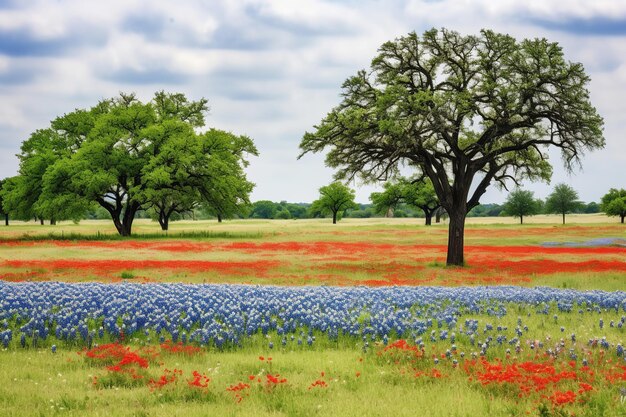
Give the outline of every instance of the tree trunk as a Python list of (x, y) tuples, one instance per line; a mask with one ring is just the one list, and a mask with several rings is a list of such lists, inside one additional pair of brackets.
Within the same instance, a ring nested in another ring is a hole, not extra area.
[(169, 223), (169, 219), (167, 216), (163, 215), (159, 215), (159, 219), (158, 220), (161, 227), (162, 231), (168, 231)]
[(122, 223), (119, 219), (119, 216), (114, 216), (112, 213), (112, 218), (117, 231), (122, 236), (124, 236), (123, 231), (124, 227)]
[(38, 219), (40, 220), (40, 225), (44, 225), (44, 219), (42, 218)]
[(118, 230), (121, 236), (127, 237), (131, 236), (132, 226), (132, 221), (129, 223), (122, 223), (122, 227), (121, 230)]
[(520, 215), (520, 224), (523, 224), (523, 215)]
[[(621, 217), (621, 223), (624, 224), (624, 219), (625, 221), (626, 214), (622, 214)], [(8, 225), (8, 214), (7, 217), (7, 221), (6, 225)]]
[(425, 215), (425, 225), (428, 226), (432, 225), (432, 214), (430, 213), (426, 214)]
[(337, 212), (333, 212), (333, 224), (336, 224), (337, 220)]
[[(118, 232), (121, 236), (131, 236), (132, 224), (136, 213), (140, 207), (140, 205), (136, 203), (129, 203), (124, 207), (120, 199), (116, 202), (115, 206), (102, 199), (97, 199), (97, 202), (110, 214), (115, 227)], [(122, 217), (122, 210), (123, 206), (124, 209)]]
[(132, 223), (130, 224), (125, 223), (114, 219), (114, 224), (120, 236), (124, 236), (126, 237), (131, 235)]
[(121, 221), (120, 219), (119, 212), (109, 211), (112, 216), (113, 221), (116, 228), (119, 234), (126, 237), (131, 236), (132, 228), (132, 224), (136, 213), (139, 209), (140, 205), (136, 203), (128, 203), (125, 209)]
[(441, 221), (441, 210), (440, 208), (436, 210), (435, 215), (435, 221), (436, 223), (440, 223)]
[(56, 220), (55, 218), (51, 218), (50, 221), (50, 225), (56, 225)]
[(167, 231), (169, 227), (169, 219), (171, 212), (171, 210), (169, 214), (163, 206), (161, 206), (157, 205), (158, 211), (158, 221), (162, 230), (163, 231)]
[(562, 224), (565, 225), (565, 212), (563, 212), (562, 215)]
[(447, 260), (446, 262), (448, 266), (464, 266), (464, 226), (467, 210), (463, 207), (455, 207), (450, 210), (447, 210), (449, 215), (449, 226), (448, 241)]
[(124, 212), (123, 221), (123, 226), (124, 226), (123, 230), (124, 234), (121, 236), (131, 236), (132, 226), (136, 212), (140, 209), (140, 205), (136, 203), (128, 203), (128, 204)]
[[(5, 214), (5, 226), (9, 226), (9, 214), (7, 214), (9, 213)], [(622, 217), (622, 221), (623, 223), (623, 219)]]
[(222, 222), (222, 216), (219, 214), (217, 214), (217, 218), (219, 224), (220, 223)]

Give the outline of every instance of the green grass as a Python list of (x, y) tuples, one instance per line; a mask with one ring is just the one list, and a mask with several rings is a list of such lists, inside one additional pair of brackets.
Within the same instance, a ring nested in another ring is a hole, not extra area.
[[(274, 356), (274, 371), (288, 378), (288, 382), (271, 390), (254, 386), (240, 403), (225, 388), (241, 381), (249, 382), (247, 375), (254, 371), (262, 373), (258, 359), (249, 352), (210, 354), (197, 357), (178, 357), (169, 359), (187, 374), (196, 369), (211, 377), (208, 393), (195, 392), (187, 387), (185, 382), (153, 391), (146, 387), (124, 388), (93, 388), (90, 375), (102, 373), (76, 358), (76, 354), (66, 353), (54, 355), (47, 351), (11, 352), (0, 355), (0, 369), (4, 382), (0, 388), (0, 408), (5, 415), (27, 415), (136, 416), (204, 416), (208, 415), (235, 416), (403, 416), (414, 415), (417, 409), (426, 416), (474, 416), (489, 412), (494, 415), (509, 415), (510, 405), (501, 401), (493, 402), (479, 390), (466, 388), (462, 380), (438, 384), (426, 382), (408, 382), (390, 376), (377, 366), (358, 362), (359, 354), (349, 350), (328, 350), (321, 352), (301, 352), (279, 353)], [(321, 369), (327, 374), (328, 388), (307, 389), (311, 383), (321, 377)], [(357, 378), (355, 369), (360, 369), (363, 373)]]
[[(535, 306), (508, 304), (508, 315), (500, 319), (491, 316), (466, 314), (459, 318), (459, 323), (468, 318), (480, 320), (478, 339), (497, 334), (496, 326), (507, 326), (509, 335), (520, 318), (529, 329), (522, 339), (522, 352), (512, 355), (520, 361), (537, 360), (528, 342), (541, 339), (547, 348), (557, 345), (563, 336), (566, 349), (573, 348), (579, 355), (577, 369), (580, 373), (581, 351), (590, 351), (588, 357), (597, 373), (594, 390), (585, 403), (556, 407), (538, 393), (520, 398), (513, 386), (484, 386), (468, 377), (462, 367), (463, 361), (457, 353), (461, 366), (453, 367), (450, 360), (443, 359), (435, 366), (432, 356), (438, 357), (451, 346), (450, 340), (431, 342), (425, 333), (425, 355), (417, 360), (407, 356), (389, 356), (380, 342), (374, 343), (364, 352), (361, 341), (345, 337), (333, 342), (318, 334), (314, 347), (292, 343), (269, 350), (267, 341), (280, 338), (274, 333), (268, 337), (258, 334), (244, 340), (243, 347), (221, 351), (207, 347), (199, 353), (190, 355), (161, 351), (144, 372), (156, 380), (166, 369), (183, 371), (178, 381), (162, 388), (152, 389), (143, 382), (127, 384), (123, 378), (111, 379), (103, 386), (94, 386), (94, 376), (101, 381), (112, 376), (101, 364), (86, 360), (84, 354), (78, 355), (79, 347), (60, 344), (57, 353), (51, 353), (48, 340), (46, 349), (12, 347), (0, 353), (0, 415), (11, 415), (130, 416), (199, 416), (210, 415), (243, 416), (412, 416), (417, 412), (430, 416), (466, 416), (571, 415), (592, 417), (624, 415), (626, 408), (619, 403), (619, 387), (605, 382), (602, 375), (617, 359), (611, 350), (599, 357), (600, 348), (587, 348), (587, 339), (603, 336), (614, 343), (624, 339), (624, 329), (608, 326), (611, 320), (618, 322), (622, 313), (611, 311), (560, 312), (555, 320), (552, 314), (538, 314)], [(194, 370), (210, 377), (209, 388), (204, 391), (187, 385)], [(459, 352), (466, 352), (466, 361), (477, 348), (467, 336), (459, 334), (455, 343)], [(240, 382), (251, 384), (240, 400), (226, 388)], [(264, 381), (267, 373), (287, 378), (287, 382), (269, 389)], [(488, 352), (488, 359), (503, 358), (508, 345), (498, 346), (495, 342)], [(130, 339), (130, 348), (140, 350), (144, 345), (155, 346), (142, 335)], [(445, 375), (441, 378), (415, 377), (416, 370), (431, 373), (433, 368)], [(577, 390), (578, 384), (565, 381), (558, 388)], [(481, 329), (487, 322), (494, 326), (494, 331), (483, 333)], [(326, 387), (310, 387), (317, 380), (324, 380)], [(250, 382), (249, 375), (262, 378), (263, 383)], [(599, 316), (606, 322), (603, 330), (598, 327)], [(576, 333), (578, 341), (570, 341), (571, 333)], [(570, 360), (562, 354), (561, 363)]]
[[(151, 377), (158, 378), (166, 368), (183, 370), (185, 376), (176, 384), (152, 391), (146, 384), (125, 384), (123, 379), (110, 378), (107, 388), (93, 386), (93, 376), (107, 379), (107, 369), (92, 364), (76, 353), (82, 347), (51, 339), (38, 347), (21, 348), (15, 339), (8, 349), (0, 350), (0, 416), (206, 416), (434, 416), (626, 416), (626, 406), (620, 403), (619, 388), (626, 385), (626, 378), (613, 386), (604, 380), (603, 373), (618, 360), (613, 353), (617, 343), (626, 343), (625, 328), (609, 327), (611, 319), (617, 324), (624, 312), (586, 310), (559, 314), (556, 322), (553, 318), (554, 305), (549, 315), (537, 313), (538, 307), (510, 305), (504, 318), (466, 314), (457, 320), (478, 319), (481, 331), (486, 324), (506, 327), (506, 336), (511, 338), (519, 316), (529, 329), (520, 340), (522, 350), (517, 360), (535, 360), (529, 342), (538, 339), (549, 349), (564, 339), (566, 354), (571, 347), (580, 357), (590, 351), (598, 370), (595, 388), (586, 403), (554, 408), (547, 399), (535, 395), (519, 398), (512, 387), (482, 386), (446, 359), (436, 366), (431, 355), (440, 355), (452, 346), (449, 340), (430, 343), (430, 332), (422, 335), (427, 348), (425, 358), (410, 364), (377, 355), (384, 346), (374, 341), (364, 353), (362, 340), (343, 337), (333, 342), (320, 335), (313, 347), (290, 342), (282, 348), (278, 334), (256, 335), (242, 341), (243, 347), (221, 351), (206, 347), (203, 354), (191, 356), (164, 354), (146, 370)], [(226, 262), (276, 261), (277, 266), (262, 273), (233, 274), (166, 269), (119, 269), (103, 275), (107, 271), (30, 269), (0, 266), (1, 279), (105, 280), (211, 282), (267, 284), (352, 285), (367, 279), (383, 279), (385, 274), (404, 272), (426, 285), (460, 285), (476, 278), (516, 277), (514, 271), (476, 272), (480, 253), (465, 258), (469, 267), (460, 269), (446, 268), (444, 255), (412, 252), (411, 245), (446, 245), (447, 225), (422, 226), (423, 219), (345, 219), (334, 226), (324, 219), (276, 221), (258, 220), (218, 222), (173, 222), (167, 235), (153, 222), (140, 220), (135, 223), (135, 235), (130, 239), (117, 236), (111, 222), (62, 223), (56, 226), (15, 223), (0, 230), (0, 261), (19, 260), (134, 260), (194, 260)], [(537, 246), (546, 241), (583, 241), (599, 237), (625, 237), (626, 228), (602, 216), (568, 216), (569, 225), (559, 225), (560, 217), (538, 216), (521, 227), (512, 219), (468, 219), (466, 245), (493, 247), (496, 259), (499, 246)], [(623, 272), (581, 272), (525, 275), (520, 285), (616, 291), (626, 289)], [(391, 252), (376, 249), (353, 254), (336, 252), (330, 244), (328, 253), (224, 250), (234, 241), (261, 244), (265, 242), (391, 244)], [(272, 390), (254, 385), (240, 403), (227, 388), (254, 375), (261, 376), (278, 373), (289, 382)], [(557, 261), (605, 260), (624, 262), (619, 254), (540, 256)], [(212, 378), (207, 392), (193, 391), (186, 383), (194, 369)], [(599, 349), (586, 346), (589, 339), (605, 337), (613, 345), (604, 358), (598, 358)], [(187, 252), (170, 252), (158, 248), (178, 243), (207, 245)], [(455, 345), (468, 356), (479, 349), (459, 333)], [(150, 335), (151, 341), (142, 335), (127, 342), (134, 349), (155, 345), (156, 335)], [(446, 374), (446, 378), (414, 377), (415, 371), (430, 372), (435, 366)], [(489, 360), (506, 357), (507, 343), (489, 349)], [(323, 373), (328, 387), (308, 389)], [(154, 247), (131, 249), (134, 241), (155, 243)], [(93, 248), (78, 241), (111, 242)], [(271, 368), (259, 359), (260, 355), (273, 357)], [(488, 335), (496, 339), (497, 329), (476, 337), (482, 340)], [(564, 385), (563, 389), (578, 390), (576, 384)], [(59, 349), (54, 355), (49, 348), (53, 342)], [(605, 322), (603, 330), (597, 325), (600, 316)], [(576, 333), (576, 342), (571, 341), (571, 333)], [(274, 349), (267, 348), (271, 339)]]
[(62, 230), (60, 233), (52, 232), (44, 234), (31, 234), (31, 230), (19, 236), (4, 238), (3, 240), (8, 242), (17, 241), (32, 242), (53, 240), (64, 241), (113, 241), (134, 240), (177, 239), (203, 240), (208, 239), (240, 240), (247, 239), (261, 239), (264, 235), (260, 232), (240, 232), (218, 231), (182, 231), (170, 233), (166, 232), (140, 233), (127, 237), (117, 234), (96, 232), (95, 234), (76, 232), (66, 233)]
[[(228, 220), (221, 223), (206, 220), (198, 221), (187, 220), (171, 222), (169, 232), (162, 232), (157, 222), (138, 218), (133, 225), (133, 238), (141, 239), (181, 238), (198, 239), (244, 239), (248, 238), (275, 241), (297, 240), (301, 241), (324, 240), (349, 241), (374, 240), (378, 242), (411, 243), (417, 241), (427, 243), (445, 244), (447, 239), (447, 226), (445, 222), (426, 227), (420, 218), (372, 218), (368, 219), (344, 219), (334, 226), (329, 219), (278, 220), (253, 219), (239, 220)], [(526, 224), (520, 225), (512, 218), (505, 217), (485, 218), (467, 218), (466, 223), (466, 244), (537, 244), (547, 239), (553, 241), (579, 241), (596, 237), (626, 237), (626, 228), (618, 222), (601, 214), (588, 215), (569, 215), (567, 225), (560, 225), (560, 216), (545, 215), (532, 217)], [(85, 220), (77, 224), (70, 222), (60, 222), (56, 225), (42, 225), (32, 222), (12, 222), (10, 226), (0, 226), (0, 239), (20, 239), (109, 240), (125, 239), (118, 235), (111, 220)], [(474, 231), (483, 229), (503, 232), (503, 236), (492, 237), (476, 235)]]

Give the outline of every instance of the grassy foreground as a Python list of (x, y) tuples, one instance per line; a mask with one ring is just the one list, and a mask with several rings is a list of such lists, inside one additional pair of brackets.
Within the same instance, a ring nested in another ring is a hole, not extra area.
[[(147, 387), (117, 387), (100, 389), (93, 386), (92, 377), (104, 372), (85, 363), (76, 354), (66, 353), (54, 355), (49, 351), (5, 352), (0, 355), (0, 373), (3, 382), (0, 388), (0, 415), (27, 415), (120, 416), (204, 416), (208, 415), (235, 416), (366, 416), (412, 415), (418, 410), (426, 416), (475, 416), (487, 413), (495, 415), (510, 415), (514, 407), (501, 400), (493, 401), (477, 388), (468, 388), (464, 377), (444, 382), (404, 379), (384, 367), (375, 366), (367, 360), (361, 364), (359, 354), (353, 350), (326, 350), (322, 352), (304, 352), (276, 353), (273, 357), (273, 372), (286, 377), (287, 382), (276, 387), (254, 382), (239, 402), (235, 392), (230, 392), (225, 389), (240, 382), (250, 383), (249, 374), (263, 375), (267, 364), (260, 361), (254, 352), (234, 352), (200, 355), (196, 357), (180, 356), (168, 358), (169, 365), (183, 371), (187, 380), (194, 369), (206, 374), (211, 380), (207, 390), (191, 388), (185, 380), (154, 391)], [(308, 389), (317, 380), (326, 381), (327, 386)]]
[[(114, 342), (87, 350), (58, 341), (59, 349), (51, 349), (49, 340), (45, 348), (13, 347), (0, 353), (0, 415), (141, 416), (202, 416), (206, 415), (259, 416), (410, 416), (416, 414), (434, 416), (618, 416), (626, 414), (620, 390), (626, 383), (626, 363), (616, 348), (624, 339), (624, 328), (613, 324), (623, 322), (624, 311), (574, 311), (555, 315), (538, 313), (536, 306), (510, 304), (506, 315), (500, 318), (470, 314), (458, 318), (478, 321), (477, 342), (457, 330), (456, 339), (442, 339), (438, 329), (434, 339), (425, 334), (417, 343), (391, 337), (388, 342), (373, 341), (365, 350), (361, 341), (346, 337), (333, 341), (318, 333), (314, 346), (292, 343), (281, 347), (277, 333), (251, 335), (240, 348), (220, 350), (168, 342), (160, 344), (145, 336), (134, 337), (122, 345)], [(512, 333), (517, 326), (524, 332), (519, 344), (495, 343), (496, 335)], [(492, 345), (483, 356), (478, 351), (489, 338)], [(127, 364), (117, 367), (122, 351)], [(268, 348), (268, 340), (276, 342), (274, 348)], [(598, 325), (601, 317), (606, 326)]]

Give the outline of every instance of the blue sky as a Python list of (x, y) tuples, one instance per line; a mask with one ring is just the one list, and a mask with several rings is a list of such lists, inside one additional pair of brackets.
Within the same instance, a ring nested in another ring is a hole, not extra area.
[[(596, 201), (611, 187), (625, 188), (626, 154), (626, 105), (626, 0), (481, 0), (399, 1), (361, 0), (325, 1), (321, 0), (125, 1), (36, 1), (0, 0), (0, 179), (17, 174), (19, 145), (36, 129), (46, 127), (51, 119), (77, 108), (92, 107), (99, 99), (116, 96), (120, 91), (135, 92), (146, 101), (158, 90), (181, 92), (194, 99), (208, 98), (211, 109), (206, 125), (253, 137), (260, 153), (248, 170), (249, 179), (257, 184), (252, 200), (264, 199), (309, 202), (317, 197), (317, 189), (331, 181), (332, 171), (324, 167), (322, 155), (308, 155), (297, 161), (299, 139), (339, 102), (341, 82), (369, 64), (380, 44), (414, 30), (420, 33), (432, 27), (444, 27), (466, 34), (476, 34), (484, 27), (520, 38), (544, 37), (561, 44), (568, 60), (582, 62), (592, 80), (589, 87), (592, 101), (605, 120), (606, 149), (585, 155), (582, 170), (570, 176), (563, 171), (558, 153), (551, 153), (555, 170), (552, 183), (571, 183), (584, 201)], [(502, 202), (507, 194), (492, 187), (481, 202)], [(355, 184), (358, 201), (365, 202), (376, 187)], [(526, 184), (539, 198), (545, 198), (552, 185)]]

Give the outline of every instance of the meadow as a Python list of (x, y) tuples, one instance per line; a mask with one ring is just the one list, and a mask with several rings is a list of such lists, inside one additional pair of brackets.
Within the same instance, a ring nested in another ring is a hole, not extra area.
[(63, 223), (53, 226), (17, 223), (0, 230), (0, 415), (155, 416), (163, 415), (350, 416), (428, 415), (433, 416), (611, 416), (626, 415), (626, 364), (624, 352), (626, 253), (626, 228), (602, 215), (568, 216), (569, 224), (559, 225), (559, 216), (535, 216), (522, 226), (513, 219), (468, 219), (464, 268), (445, 268), (446, 224), (424, 227), (420, 219), (345, 219), (333, 226), (328, 220), (240, 221), (217, 222), (185, 221), (173, 223), (167, 235), (150, 221), (137, 220), (132, 239), (118, 239), (110, 222)]

